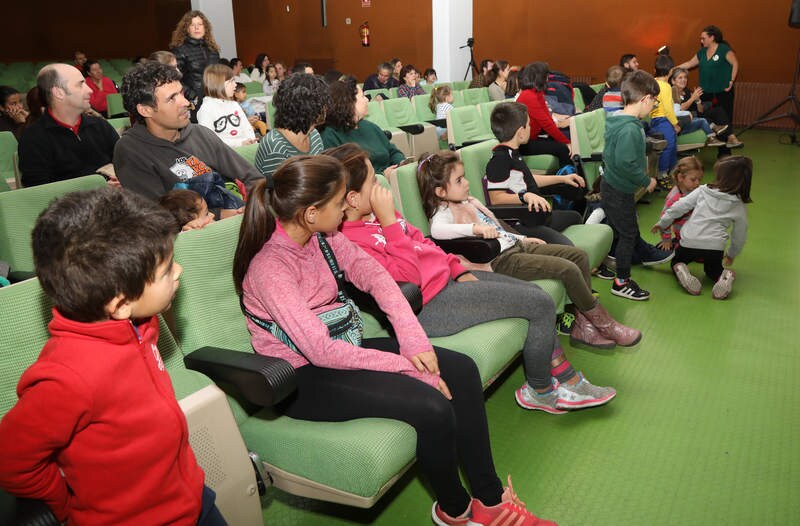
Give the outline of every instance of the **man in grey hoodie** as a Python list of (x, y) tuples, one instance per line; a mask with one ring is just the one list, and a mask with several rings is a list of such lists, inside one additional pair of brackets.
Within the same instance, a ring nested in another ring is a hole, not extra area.
[[(174, 68), (153, 61), (135, 66), (123, 79), (121, 91), (125, 108), (134, 117), (135, 125), (121, 137), (114, 150), (114, 166), (122, 186), (155, 201), (173, 188), (175, 184), (212, 171), (218, 172), (225, 180), (232, 181), (238, 179), (248, 186), (263, 178), (257, 169), (220, 140), (212, 130), (189, 122), (190, 102), (184, 97), (180, 71)], [(223, 216), (236, 212), (225, 210)]]

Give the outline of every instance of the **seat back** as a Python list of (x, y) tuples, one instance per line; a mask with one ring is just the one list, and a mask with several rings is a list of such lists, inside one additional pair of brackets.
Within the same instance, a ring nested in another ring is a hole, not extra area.
[(467, 146), (458, 151), (459, 155), (464, 166), (465, 176), (469, 183), (470, 187), (470, 194), (483, 203), (486, 204), (484, 177), (486, 172), (486, 167), (492, 155), (493, 148), (498, 144), (498, 140), (491, 140)]
[(253, 144), (241, 146), (234, 148), (235, 151), (252, 165), (255, 165), (255, 157), (259, 144), (254, 142)]
[(19, 177), (16, 168), (15, 157), (17, 153), (18, 143), (13, 133), (9, 131), (0, 132), (0, 180), (4, 181), (12, 179), (18, 180)]
[(365, 119), (375, 124), (383, 130), (391, 133), (390, 141), (408, 157), (414, 155), (406, 133), (396, 127), (390, 126), (386, 118), (381, 101), (370, 101), (368, 104), (368, 114)]
[(488, 102), (484, 102), (477, 105), (482, 118), (486, 125), (487, 129), (491, 130), (491, 114), (494, 108), (499, 104), (506, 101), (490, 101)]
[(462, 80), (464, 81), (456, 81), (452, 83), (454, 91), (455, 90), (461, 91), (467, 89), (468, 89), (470, 84), (471, 84), (471, 81), (467, 80)]
[(244, 84), (246, 87), (248, 97), (257, 96), (263, 94), (263, 86), (261, 82), (256, 81), (252, 81)]
[(55, 198), (73, 191), (103, 187), (107, 183), (101, 175), (91, 175), (28, 188), (21, 189), (10, 192), (0, 193), (0, 260), (7, 261), (13, 270), (22, 271), (33, 271), (34, 267), (30, 238), (31, 232), (39, 215), (48, 205)]
[(372, 101), (376, 101), (375, 97), (378, 95), (382, 95), (383, 97), (387, 99), (391, 97), (390, 91), (387, 89), (372, 89), (368, 90), (364, 90), (364, 95), (368, 97)]
[(455, 90), (455, 88), (452, 92), (453, 98), (453, 103), (452, 103), (454, 107), (461, 107), (466, 105), (463, 94), (463, 90)]
[(418, 163), (410, 163), (400, 167), (389, 177), (389, 182), (393, 190), (397, 192), (402, 209), (402, 214), (409, 222), (420, 230), (427, 237), (430, 233), (430, 223), (424, 212), (421, 195), (418, 186), (416, 176)]
[(570, 130), (572, 153), (580, 157), (587, 184), (590, 188), (598, 176), (601, 164), (605, 138), (604, 139), (606, 112), (601, 108), (590, 112), (576, 115), (571, 119)]
[(454, 107), (448, 114), (447, 119), (448, 143), (457, 148), (461, 146), (466, 142), (484, 141), (495, 138), (479, 115), (477, 106), (470, 106)]
[(116, 118), (106, 120), (121, 136), (125, 131), (131, 127), (131, 122), (128, 116)]
[(382, 106), (388, 122), (390, 126), (404, 126), (419, 123), (420, 121), (417, 117), (410, 100), (406, 97), (384, 100)]
[(575, 111), (579, 113), (584, 111), (586, 105), (581, 91), (577, 88), (573, 88), (573, 102), (575, 107)]
[(488, 88), (484, 87), (479, 88), (469, 88), (462, 91), (463, 96), (465, 105), (475, 105), (486, 102), (489, 102)]
[(122, 115), (127, 114), (127, 112), (124, 107), (123, 102), (122, 95), (118, 93), (107, 94), (107, 114), (109, 118)]
[(416, 96), (411, 99), (417, 119), (424, 122), (436, 119), (436, 114), (429, 108), (430, 96)]

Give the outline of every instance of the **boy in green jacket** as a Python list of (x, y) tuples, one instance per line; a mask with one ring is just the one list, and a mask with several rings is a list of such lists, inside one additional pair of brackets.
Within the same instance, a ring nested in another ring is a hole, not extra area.
[(608, 118), (606, 124), (604, 153), (605, 169), (601, 186), (602, 204), (609, 223), (618, 239), (616, 249), (616, 276), (611, 290), (612, 294), (634, 300), (647, 300), (651, 294), (630, 278), (631, 259), (639, 232), (634, 193), (645, 185), (650, 193), (656, 187), (656, 180), (647, 175), (644, 129), (640, 120), (653, 110), (660, 90), (658, 84), (651, 75), (643, 71), (636, 71), (629, 74), (622, 83), (621, 91), (624, 108), (621, 112)]

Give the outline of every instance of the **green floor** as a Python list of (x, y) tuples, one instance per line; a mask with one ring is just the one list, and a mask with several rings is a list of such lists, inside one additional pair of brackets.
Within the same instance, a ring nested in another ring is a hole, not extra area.
[[(667, 265), (654, 268), (634, 267), (633, 277), (653, 294), (650, 301), (639, 303), (609, 295), (609, 282), (594, 279), (603, 303), (618, 319), (645, 332), (643, 342), (631, 350), (595, 352), (565, 347), (573, 363), (596, 384), (613, 385), (620, 394), (609, 406), (558, 416), (523, 411), (514, 404), (513, 391), (524, 381), (521, 367), (516, 367), (488, 398), (487, 405), (498, 474), (512, 473), (517, 492), (537, 514), (566, 526), (599, 525), (800, 525), (800, 343), (790, 327), (800, 324), (800, 242), (800, 147), (779, 144), (779, 133), (750, 131), (742, 137), (747, 146), (740, 153), (754, 158), (753, 204), (748, 206), (750, 225), (747, 245), (734, 265), (737, 275), (733, 293), (727, 301), (712, 301), (707, 278), (701, 297), (688, 296), (675, 282)], [(372, 510), (362, 510), (296, 498), (271, 488), (263, 501), (265, 525), (428, 525), (432, 497), (414, 469)], [(651, 204), (640, 206), (640, 227), (646, 233), (659, 214), (664, 194), (655, 194)], [(714, 151), (702, 153), (709, 182)], [(702, 269), (694, 264), (691, 271), (700, 276)]]

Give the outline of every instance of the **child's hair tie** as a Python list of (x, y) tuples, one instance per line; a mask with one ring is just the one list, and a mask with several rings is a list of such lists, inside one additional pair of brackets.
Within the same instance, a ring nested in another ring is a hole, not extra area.
[(417, 172), (419, 173), (421, 169), (423, 164), (431, 159), (435, 154), (429, 154), (426, 158), (419, 162), (418, 165)]

